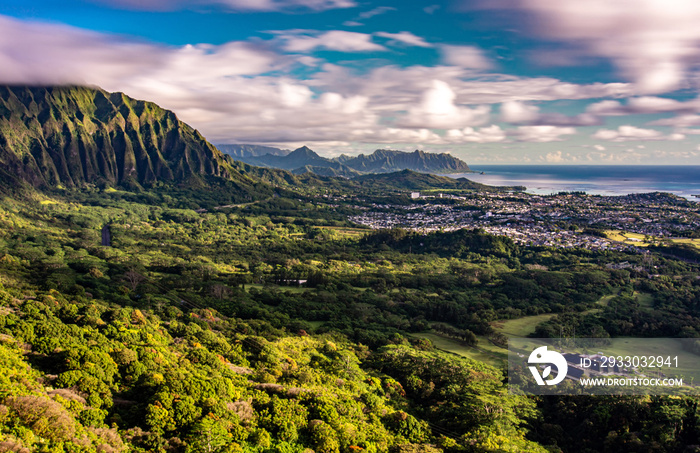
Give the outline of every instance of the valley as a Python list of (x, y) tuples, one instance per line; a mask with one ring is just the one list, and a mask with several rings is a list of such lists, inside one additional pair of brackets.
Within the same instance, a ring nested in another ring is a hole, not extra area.
[[(1, 451), (220, 452), (298, 453), (383, 452), (418, 453), (594, 451), (602, 437), (611, 448), (631, 442), (653, 445), (654, 451), (683, 451), (700, 432), (700, 419), (694, 397), (562, 397), (558, 400), (509, 394), (504, 348), (510, 336), (610, 338), (624, 346), (624, 337), (700, 338), (699, 269), (694, 243), (698, 230), (697, 204), (664, 194), (598, 197), (581, 194), (527, 195), (521, 187), (495, 187), (412, 171), (358, 175), (351, 179), (251, 166), (224, 155), (176, 117), (154, 105), (98, 90), (17, 88), (2, 90), (5, 106), (0, 119), (2, 178), (0, 186), (0, 447)], [(600, 418), (600, 400), (611, 413), (635, 413), (635, 417)], [(668, 413), (683, 420), (682, 429), (668, 419)], [(108, 228), (111, 240), (103, 246), (102, 230)]]

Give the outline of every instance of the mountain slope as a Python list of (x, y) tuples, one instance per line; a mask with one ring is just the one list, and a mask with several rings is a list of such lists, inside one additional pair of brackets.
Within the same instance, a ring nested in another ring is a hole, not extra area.
[(232, 170), (230, 158), (223, 155), (197, 131), (177, 119), (175, 114), (152, 103), (133, 99), (121, 93), (109, 93), (100, 89), (81, 87), (46, 87), (0, 86), (0, 167), (5, 175), (11, 175), (36, 187), (61, 185), (69, 187), (80, 186), (89, 183), (116, 185), (150, 185), (160, 182), (177, 182), (205, 176), (216, 176), (247, 183), (246, 178)]
[(359, 176), (353, 179), (354, 182), (358, 182), (363, 188), (378, 187), (384, 187), (402, 190), (473, 190), (485, 192), (498, 191), (518, 191), (525, 190), (525, 187), (519, 186), (510, 186), (504, 187), (490, 186), (474, 182), (464, 178), (457, 179), (448, 177), (416, 172), (409, 170), (404, 170), (399, 172), (376, 174), (368, 174)]
[(379, 149), (370, 155), (361, 154), (355, 157), (341, 156), (336, 160), (357, 171), (367, 173), (384, 173), (405, 170), (410, 170), (427, 173), (464, 173), (472, 171), (465, 162), (446, 153), (436, 154), (417, 150), (411, 153), (392, 150)]
[[(387, 173), (405, 170), (410, 170), (425, 173), (466, 173), (471, 171), (469, 167), (465, 162), (446, 153), (439, 154), (426, 152), (417, 150), (411, 153), (391, 150), (377, 150), (370, 155), (361, 155), (353, 157), (344, 155), (333, 159), (324, 158), (305, 146), (295, 150), (287, 155), (279, 154), (283, 151), (273, 147), (274, 153), (252, 155), (253, 150), (259, 153), (263, 149), (247, 150), (247, 145), (225, 145), (235, 148), (240, 155), (234, 155), (235, 159), (252, 165), (282, 169), (300, 173), (308, 171), (324, 175), (333, 175), (349, 177), (364, 173)], [(220, 149), (229, 149), (221, 146)]]
[(266, 154), (278, 156), (283, 156), (289, 154), (291, 151), (272, 147), (259, 145), (241, 144), (216, 144), (216, 148), (222, 152), (236, 158), (241, 158), (256, 157), (266, 155)]

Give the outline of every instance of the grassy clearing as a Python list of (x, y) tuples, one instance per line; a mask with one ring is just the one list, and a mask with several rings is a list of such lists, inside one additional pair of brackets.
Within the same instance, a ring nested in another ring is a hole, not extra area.
[(652, 294), (646, 293), (641, 293), (635, 292), (634, 295), (637, 300), (637, 301), (642, 308), (646, 308), (650, 309), (653, 308), (654, 299)]
[(695, 247), (700, 249), (700, 239), (696, 238), (678, 238), (676, 239), (671, 239), (671, 243), (672, 242), (676, 244), (687, 244), (695, 246)]
[(459, 341), (451, 338), (448, 338), (433, 332), (423, 332), (425, 333), (410, 334), (411, 337), (429, 339), (437, 349), (459, 355), (460, 356), (483, 362), (496, 367), (501, 367), (507, 362), (507, 351), (492, 344), (484, 337), (478, 337), (478, 343), (476, 347), (470, 347)]
[[(312, 288), (301, 287), (285, 286), (269, 285), (272, 287), (280, 291), (288, 291), (294, 293), (301, 293), (312, 290)], [(260, 284), (245, 284), (245, 289), (248, 293), (252, 287), (259, 290), (264, 288), (264, 285)]]
[[(510, 337), (525, 337), (535, 332), (537, 325), (551, 319), (555, 314), (550, 313), (540, 315), (521, 317), (523, 318), (496, 321), (491, 324), (498, 332)], [(607, 306), (612, 298), (616, 297), (616, 293), (602, 297), (595, 303), (602, 308), (594, 308), (584, 311), (583, 314), (591, 314), (601, 312), (605, 306)]]
[(621, 231), (619, 230), (605, 230), (605, 234), (607, 238), (614, 241), (621, 242), (628, 245), (633, 245), (641, 247), (647, 247), (655, 242), (655, 240), (653, 237), (651, 243), (646, 241), (647, 236), (641, 234)]
[(663, 239), (663, 241), (658, 238), (652, 237), (650, 242), (646, 240), (648, 236), (636, 233), (626, 232), (619, 230), (605, 230), (605, 234), (608, 239), (630, 245), (645, 247), (656, 243), (669, 241), (675, 244), (688, 244), (700, 249), (700, 238), (683, 238)]
[(551, 313), (533, 316), (527, 316), (522, 318), (497, 321), (491, 325), (499, 332), (507, 336), (518, 337), (525, 337), (534, 332), (538, 324), (547, 321), (552, 318), (555, 314)]
[(346, 227), (326, 226), (317, 226), (316, 228), (334, 231), (338, 235), (346, 237), (357, 238), (362, 236), (372, 231), (368, 229)]

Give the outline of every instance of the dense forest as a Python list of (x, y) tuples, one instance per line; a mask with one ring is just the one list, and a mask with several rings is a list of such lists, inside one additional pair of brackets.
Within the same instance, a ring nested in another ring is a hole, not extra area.
[[(659, 277), (651, 281), (638, 270), (608, 266), (623, 261), (643, 265), (640, 255), (615, 252), (525, 247), (479, 230), (421, 234), (398, 230), (371, 231), (348, 228), (340, 208), (332, 213), (301, 198), (284, 198), (204, 212), (181, 208), (185, 204), (199, 205), (194, 192), (97, 190), (27, 193), (2, 199), (0, 224), (0, 451), (340, 452), (495, 452), (698, 451), (700, 416), (695, 398), (605, 397), (529, 397), (509, 395), (504, 367), (444, 352), (418, 333), (429, 331), (472, 348), (482, 342), (503, 346), (506, 337), (493, 326), (497, 321), (544, 314), (555, 315), (537, 327), (537, 336), (585, 334), (699, 337), (697, 265), (660, 256), (657, 261)], [(641, 307), (634, 293), (653, 294), (653, 302)], [(101, 230), (110, 230), (111, 246), (101, 246)]]

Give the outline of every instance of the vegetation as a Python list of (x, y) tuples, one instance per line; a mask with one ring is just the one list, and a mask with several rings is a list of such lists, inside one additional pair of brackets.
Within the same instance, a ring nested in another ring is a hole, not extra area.
[[(696, 398), (600, 397), (533, 398), (507, 394), (507, 377), (501, 366), (507, 335), (700, 338), (700, 289), (696, 248), (685, 244), (651, 244), (655, 274), (649, 275), (647, 256), (619, 251), (525, 247), (477, 229), (421, 234), (398, 230), (369, 231), (349, 225), (348, 216), (361, 210), (357, 203), (412, 204), (405, 191), (450, 188), (460, 191), (485, 190), (480, 185), (409, 172), (348, 180), (253, 167), (224, 157), (193, 130), (153, 104), (93, 89), (4, 87), (0, 93), (0, 451), (89, 452), (440, 453), (502, 452), (697, 451), (700, 417)], [(101, 230), (106, 227), (111, 233), (110, 245), (101, 245)], [(332, 195), (334, 203), (317, 202)]]
[[(505, 333), (525, 333), (537, 321), (537, 335), (559, 335), (561, 324), (596, 335), (697, 336), (697, 287), (693, 264), (662, 258), (660, 269), (670, 278), (642, 279), (632, 270), (610, 270), (605, 263), (642, 259), (620, 253), (521, 248), (507, 239), (472, 230), (421, 235), (393, 229), (361, 235), (361, 230), (334, 227), (298, 202), (289, 204), (286, 215), (264, 204), (206, 212), (170, 207), (165, 192), (108, 191), (63, 192), (62, 196), (27, 195), (23, 200), (4, 198), (0, 215), (0, 445), (4, 450), (89, 451), (343, 451), (546, 451), (601, 451), (592, 441), (575, 442), (573, 432), (593, 433), (586, 423), (605, 424), (599, 413), (573, 410), (552, 400), (509, 396), (497, 352)], [(625, 413), (632, 405), (646, 417), (638, 422), (614, 422), (603, 437), (609, 450), (627, 442), (665, 447), (653, 451), (682, 451), (696, 432), (698, 422), (689, 400), (645, 400), (620, 398), (605, 402), (610, 414)], [(481, 358), (494, 366), (437, 350), (429, 338), (460, 345), (464, 356)], [(100, 229), (109, 223), (113, 238), (112, 247), (100, 247)], [(684, 419), (682, 427), (668, 431), (669, 416)], [(654, 296), (641, 307), (634, 291)], [(592, 398), (582, 398), (574, 404), (592, 407)], [(607, 293), (608, 306), (597, 303)]]

